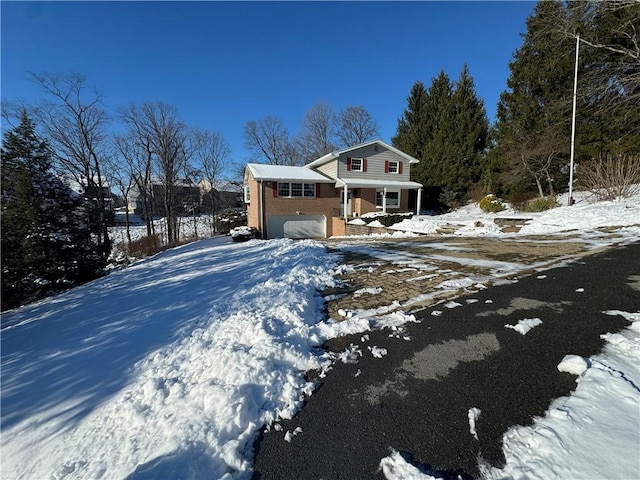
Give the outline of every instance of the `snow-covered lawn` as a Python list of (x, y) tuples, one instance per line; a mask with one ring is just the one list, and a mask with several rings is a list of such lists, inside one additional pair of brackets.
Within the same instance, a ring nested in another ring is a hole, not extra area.
[(285, 240), (231, 244), (227, 238), (207, 240), (172, 250), (62, 295), (4, 315), (2, 335), (2, 478), (124, 478), (133, 473), (177, 479), (190, 472), (197, 478), (243, 477), (252, 467), (252, 444), (258, 428), (280, 417), (289, 418), (300, 408), (303, 393), (310, 393), (314, 386), (304, 380), (304, 371), (328, 367), (330, 357), (318, 347), (333, 330), (326, 324), (319, 335), (323, 300), (315, 290), (333, 284), (331, 269), (335, 262), (320, 244)]
[[(301, 407), (304, 394), (310, 395), (315, 387), (305, 380), (304, 372), (312, 368), (326, 372), (336, 359), (318, 347), (329, 338), (385, 327), (396, 329), (415, 318), (400, 311), (380, 311), (346, 317), (342, 322), (324, 318), (318, 289), (333, 285), (338, 258), (329, 254), (321, 244), (310, 241), (271, 240), (232, 244), (229, 237), (218, 237), (173, 249), (59, 296), (2, 315), (1, 478), (69, 478), (250, 478), (253, 459), (253, 443), (263, 425), (278, 429), (278, 418), (289, 418)], [(629, 318), (630, 329), (605, 337), (609, 345), (598, 355), (585, 361), (575, 394), (555, 401), (546, 415), (529, 427), (515, 427), (505, 434), (506, 467), (502, 470), (484, 468), (487, 478), (587, 478), (599, 469), (605, 455), (610, 478), (640, 478), (640, 465), (616, 460), (638, 456), (637, 427), (640, 421), (640, 322), (639, 312), (609, 312)], [(640, 197), (631, 200), (587, 206), (586, 202), (535, 215), (523, 233), (548, 233), (577, 228), (584, 232), (598, 227), (619, 226), (615, 242), (636, 241), (640, 235)], [(387, 478), (428, 478), (396, 454), (382, 460), (381, 467)], [(476, 213), (469, 208), (457, 217), (470, 216), (467, 234), (499, 234), (473, 225)], [(369, 353), (380, 358), (387, 352), (375, 346)], [(361, 291), (361, 295), (378, 295), (378, 291)], [(411, 222), (430, 222), (422, 217)], [(287, 432), (290, 439), (299, 432)]]
[(572, 207), (567, 206), (567, 198), (565, 194), (559, 197), (559, 207), (543, 212), (532, 213), (515, 211), (510, 209), (494, 214), (483, 212), (476, 204), (471, 204), (447, 214), (435, 216), (415, 216), (390, 227), (398, 232), (435, 233), (443, 226), (454, 225), (459, 226), (456, 235), (469, 236), (500, 235), (500, 228), (495, 219), (519, 219), (527, 222), (520, 231), (519, 235), (543, 235), (574, 230), (582, 232), (603, 227), (613, 227), (640, 226), (640, 193), (630, 198), (603, 202), (594, 202), (589, 194), (577, 192), (574, 196), (575, 203)]

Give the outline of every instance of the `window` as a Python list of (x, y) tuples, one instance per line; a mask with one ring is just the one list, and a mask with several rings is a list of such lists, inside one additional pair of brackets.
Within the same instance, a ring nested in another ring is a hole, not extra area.
[(388, 173), (392, 173), (395, 174), (399, 173), (399, 162), (395, 161), (389, 161), (388, 168)]
[(304, 184), (304, 197), (314, 197), (315, 195), (315, 184)]
[(250, 185), (245, 185), (244, 188), (244, 202), (246, 203), (250, 203)]
[(363, 170), (363, 159), (361, 158), (352, 158), (351, 161), (351, 170), (353, 171), (357, 171), (362, 172)]
[[(386, 208), (399, 208), (400, 204), (400, 191), (389, 191), (388, 189), (386, 197)], [(383, 204), (383, 199), (382, 201), (383, 194), (383, 190), (381, 189), (376, 191), (376, 207), (382, 208)]]
[(291, 196), (294, 197), (302, 197), (303, 187), (302, 188), (302, 183), (291, 183)]
[(315, 184), (311, 183), (287, 182), (278, 182), (278, 197), (293, 198), (297, 198), (302, 197), (311, 198), (315, 197)]
[(290, 197), (290, 183), (284, 183), (278, 182), (278, 197)]

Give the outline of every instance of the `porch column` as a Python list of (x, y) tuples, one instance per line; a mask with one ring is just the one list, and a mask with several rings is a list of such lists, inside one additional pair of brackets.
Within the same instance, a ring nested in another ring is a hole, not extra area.
[(417, 195), (416, 215), (420, 215), (422, 198), (422, 188), (418, 188)]
[(384, 187), (383, 191), (382, 206), (382, 213), (385, 213), (386, 215), (386, 203), (387, 191), (387, 187)]
[(347, 185), (345, 182), (343, 193), (343, 211), (345, 220), (349, 219), (348, 218), (348, 214), (347, 211), (348, 207), (347, 202), (348, 204), (348, 192)]

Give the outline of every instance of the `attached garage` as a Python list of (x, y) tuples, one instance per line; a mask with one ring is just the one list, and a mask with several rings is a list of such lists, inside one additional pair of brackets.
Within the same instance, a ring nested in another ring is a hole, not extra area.
[(323, 215), (274, 215), (269, 217), (268, 222), (268, 234), (269, 238), (292, 238), (296, 239), (303, 238), (326, 238), (326, 217)]

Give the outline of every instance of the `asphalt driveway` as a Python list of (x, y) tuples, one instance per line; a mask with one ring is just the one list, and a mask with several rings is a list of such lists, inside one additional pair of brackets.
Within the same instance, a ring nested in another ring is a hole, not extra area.
[[(568, 394), (575, 389), (575, 377), (555, 368), (567, 353), (591, 357), (602, 348), (601, 334), (620, 330), (628, 324), (622, 318), (603, 314), (607, 310), (637, 311), (640, 307), (640, 294), (630, 286), (630, 277), (640, 275), (640, 242), (584, 257), (576, 245), (572, 263), (540, 272), (544, 263), (532, 257), (530, 275), (505, 272), (493, 287), (488, 272), (481, 271), (483, 262), (471, 262), (477, 278), (487, 278), (486, 285), (463, 283), (454, 308), (445, 308), (434, 296), (411, 306), (420, 323), (406, 323), (403, 335), (395, 335), (387, 329), (330, 341), (326, 347), (337, 352), (356, 348), (363, 352), (356, 363), (336, 363), (326, 378), (316, 380), (320, 386), (293, 420), (279, 422), (283, 430), (266, 432), (256, 443), (255, 479), (360, 479), (383, 478), (378, 468), (381, 459), (389, 454), (391, 448), (407, 454), (425, 471), (448, 478), (476, 478), (479, 460), (498, 466), (503, 465), (502, 436), (509, 426), (530, 424), (534, 416), (543, 414), (553, 399)], [(380, 274), (381, 265), (366, 267), (367, 263), (385, 262), (383, 254), (376, 257), (352, 252), (354, 263), (366, 266), (346, 273), (370, 272), (371, 276), (397, 282), (396, 274)], [(544, 322), (524, 336), (504, 327), (525, 318), (539, 318)], [(357, 300), (352, 293), (362, 285), (350, 286), (348, 294), (337, 294), (329, 307), (334, 313)], [(483, 410), (478, 425), (478, 440), (470, 435), (467, 413), (472, 406)], [(423, 272), (414, 262), (414, 278), (448, 273), (444, 267), (429, 265)], [(284, 440), (284, 431), (302, 430), (288, 442)], [(380, 358), (371, 354), (375, 346), (388, 352)], [(500, 261), (521, 263), (527, 251), (517, 257)]]

